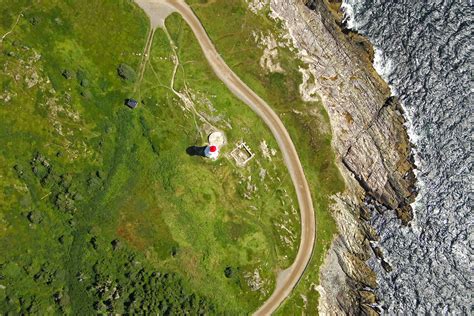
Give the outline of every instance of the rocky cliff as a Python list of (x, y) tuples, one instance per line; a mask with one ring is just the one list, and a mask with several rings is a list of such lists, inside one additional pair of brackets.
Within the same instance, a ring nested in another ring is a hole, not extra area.
[(415, 198), (413, 163), (411, 148), (404, 125), (403, 111), (397, 99), (392, 96), (389, 88), (372, 67), (373, 53), (370, 44), (362, 36), (345, 31), (342, 25), (338, 1), (271, 0), (272, 13), (284, 21), (293, 44), (297, 48), (306, 68), (299, 69), (303, 74), (302, 95), (304, 90), (319, 94), (330, 117), (333, 134), (333, 145), (337, 154), (339, 166), (347, 184), (347, 190), (334, 198), (334, 216), (338, 224), (339, 234), (334, 241), (321, 271), (321, 279), (319, 312), (323, 314), (376, 314), (376, 298), (371, 289), (377, 286), (375, 273), (366, 266), (366, 261), (374, 255), (379, 258), (384, 269), (389, 270), (390, 266), (384, 261), (382, 251), (371, 242), (377, 239), (376, 231), (368, 224), (372, 210), (394, 210), (405, 225), (412, 219), (411, 203)]

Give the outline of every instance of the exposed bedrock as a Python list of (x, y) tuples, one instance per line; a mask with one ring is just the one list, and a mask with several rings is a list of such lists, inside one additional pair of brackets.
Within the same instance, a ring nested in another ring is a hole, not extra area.
[[(373, 52), (367, 41), (360, 35), (344, 31), (340, 21), (341, 16), (333, 10), (338, 6), (337, 1), (271, 0), (272, 13), (285, 22), (294, 45), (298, 50), (301, 58), (307, 65), (303, 70), (303, 85), (299, 88), (318, 93), (330, 116), (333, 134), (333, 145), (337, 154), (339, 166), (347, 184), (347, 191), (335, 198), (334, 214), (340, 234), (334, 241), (321, 271), (320, 312), (327, 314), (376, 314), (376, 298), (371, 288), (377, 287), (375, 273), (368, 268), (366, 261), (375, 255), (386, 271), (391, 267), (384, 261), (382, 251), (370, 243), (378, 238), (374, 230), (368, 223), (371, 212), (367, 206), (368, 202), (380, 210), (393, 209), (404, 224), (408, 224), (412, 217), (411, 204), (416, 196), (411, 147), (404, 125), (403, 111), (397, 99), (391, 96), (390, 89), (374, 70), (371, 64)], [(312, 76), (315, 80), (304, 80)]]

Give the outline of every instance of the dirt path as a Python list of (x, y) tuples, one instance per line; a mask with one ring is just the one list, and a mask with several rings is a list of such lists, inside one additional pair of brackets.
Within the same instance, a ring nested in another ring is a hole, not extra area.
[(276, 287), (273, 293), (255, 313), (255, 315), (268, 315), (274, 312), (289, 295), (298, 282), (311, 258), (316, 234), (316, 226), (310, 190), (294, 145), (286, 129), (277, 114), (233, 72), (219, 55), (200, 22), (188, 5), (181, 0), (135, 0), (137, 4), (141, 6), (150, 17), (153, 26), (158, 26), (157, 20), (163, 21), (168, 13), (175, 11), (179, 13), (191, 28), (197, 39), (207, 60), (215, 73), (237, 97), (247, 104), (268, 126), (277, 141), (296, 190), (300, 210), (301, 224), (301, 237), (299, 249), (294, 262), (289, 268), (278, 274)]
[(139, 90), (141, 85), (146, 67), (146, 65), (148, 61), (153, 40), (154, 32), (155, 32), (155, 28), (151, 27), (149, 32), (147, 38), (145, 46), (142, 55), (141, 61), (139, 67), (139, 74), (134, 89), (134, 93), (136, 93), (138, 88), (139, 93), (138, 100), (141, 100), (141, 91)]
[(9, 31), (8, 31), (0, 37), (0, 45), (6, 37), (13, 32), (13, 31), (19, 22), (20, 18), (23, 16), (23, 12), (31, 7), (31, 5), (21, 10), (19, 14), (18, 14), (15, 22)]

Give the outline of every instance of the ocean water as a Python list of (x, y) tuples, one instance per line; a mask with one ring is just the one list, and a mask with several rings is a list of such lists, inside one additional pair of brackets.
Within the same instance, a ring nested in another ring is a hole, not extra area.
[(384, 255), (393, 268), (391, 272), (385, 272), (375, 258), (369, 262), (378, 275), (378, 287), (376, 291), (380, 298), (378, 306), (384, 314), (471, 314), (473, 310), (473, 259), (474, 237), (472, 209), (473, 183), (472, 165), (473, 115), (472, 99), (473, 93), (473, 1), (463, 0), (393, 0), (344, 0), (343, 7), (347, 15), (347, 27), (367, 36), (376, 48), (374, 67), (389, 84), (393, 94), (399, 97), (406, 111), (408, 129), (411, 140), (415, 145), (419, 194), (413, 206), (415, 217), (410, 227), (403, 227), (392, 211), (381, 215), (374, 213), (373, 224), (381, 236), (379, 244), (384, 250)]

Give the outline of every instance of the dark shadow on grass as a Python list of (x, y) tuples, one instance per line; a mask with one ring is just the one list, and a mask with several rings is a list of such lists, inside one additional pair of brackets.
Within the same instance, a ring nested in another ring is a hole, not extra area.
[(204, 151), (206, 147), (207, 146), (191, 146), (186, 149), (186, 153), (190, 156), (205, 156)]

